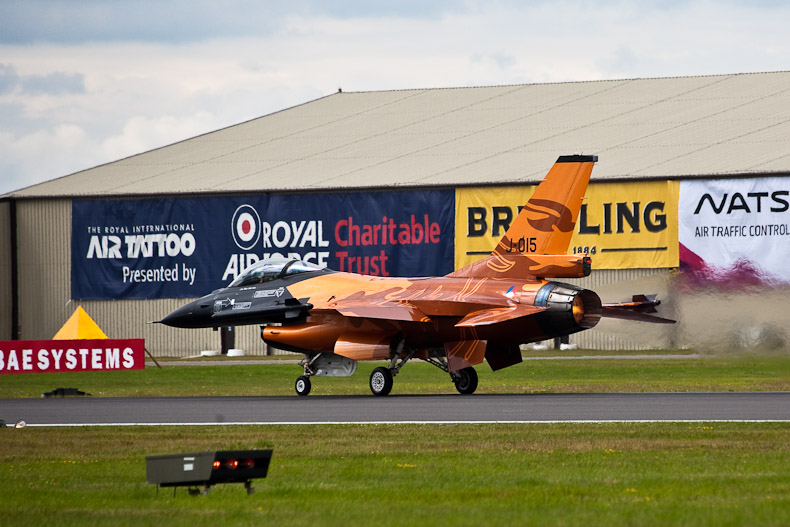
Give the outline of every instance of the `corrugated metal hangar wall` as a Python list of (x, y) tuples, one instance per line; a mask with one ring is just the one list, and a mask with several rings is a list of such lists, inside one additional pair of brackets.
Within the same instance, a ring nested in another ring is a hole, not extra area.
[[(790, 171), (790, 72), (762, 74), (493, 87), (337, 94), (249, 122), (12, 193), (0, 201), (0, 338), (49, 339), (80, 303), (111, 338), (145, 338), (150, 351), (159, 356), (184, 356), (219, 347), (219, 334), (210, 330), (181, 330), (149, 324), (187, 301), (183, 298), (127, 300), (71, 300), (72, 201), (97, 198), (98, 202), (184, 195), (216, 196), (264, 194), (274, 188), (279, 192), (345, 192), (399, 188), (454, 189), (453, 171), (460, 159), (464, 185), (531, 185), (538, 182), (555, 157), (582, 149), (613, 161), (593, 170), (593, 182), (611, 182), (786, 177)], [(665, 300), (661, 314), (682, 319), (699, 319), (707, 304), (700, 295), (678, 290), (675, 266), (596, 270), (578, 283), (601, 293), (604, 300), (622, 300), (632, 293), (656, 293)], [(730, 323), (726, 316), (709, 313), (700, 323), (650, 327), (640, 324), (636, 334), (616, 321), (603, 321), (597, 328), (572, 337), (572, 342), (591, 349), (645, 349), (687, 345), (690, 333), (721, 333)], [(784, 286), (766, 289), (756, 305), (724, 293), (724, 298), (752, 309), (757, 305), (776, 313), (771, 322), (779, 327), (786, 322)], [(251, 354), (266, 353), (255, 326), (236, 329), (236, 346)], [(200, 187), (172, 189), (171, 172), (179, 172), (183, 181), (193, 169), (202, 176)], [(418, 167), (427, 185), (408, 177), (409, 166)], [(269, 166), (279, 176), (268, 180)], [(299, 188), (300, 181), (311, 181), (309, 188)], [(354, 175), (346, 185), (342, 174)], [(474, 182), (472, 167), (480, 170)], [(295, 176), (283, 180), (284, 171)]]
[(13, 296), (12, 285), (14, 282), (14, 277), (12, 271), (12, 260), (13, 256), (12, 245), (12, 229), (11, 202), (0, 202), (0, 339), (11, 339), (13, 335), (12, 328), (14, 318), (13, 311)]

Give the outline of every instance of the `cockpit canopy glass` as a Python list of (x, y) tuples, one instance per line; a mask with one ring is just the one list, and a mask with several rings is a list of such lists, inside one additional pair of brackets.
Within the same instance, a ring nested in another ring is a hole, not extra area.
[(244, 270), (237, 278), (230, 283), (228, 287), (238, 287), (257, 284), (271, 281), (276, 279), (301, 273), (320, 271), (322, 268), (314, 264), (295, 259), (277, 258), (272, 258), (260, 261)]

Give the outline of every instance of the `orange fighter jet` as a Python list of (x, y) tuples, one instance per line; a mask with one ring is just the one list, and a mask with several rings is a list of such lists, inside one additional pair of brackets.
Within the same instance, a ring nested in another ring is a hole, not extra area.
[(410, 359), (422, 359), (449, 373), (459, 393), (472, 394), (479, 383), (474, 366), (486, 361), (494, 371), (522, 362), (519, 345), (564, 336), (594, 327), (602, 316), (668, 324), (674, 321), (651, 315), (659, 303), (655, 298), (637, 294), (630, 302), (603, 305), (595, 292), (549, 279), (585, 277), (591, 272), (591, 259), (585, 254), (566, 255), (596, 156), (577, 155), (560, 157), (489, 256), (443, 277), (423, 278), (376, 277), (328, 270), (296, 259), (266, 259), (247, 269), (231, 284), (174, 311), (159, 322), (169, 326), (189, 328), (260, 324), (262, 339), (276, 348), (303, 353), (304, 374), (295, 383), (296, 393), (306, 395), (311, 391), (311, 376), (350, 376), (360, 360), (389, 360), (389, 366), (374, 368), (368, 383), (374, 395), (388, 395), (393, 385), (393, 378)]

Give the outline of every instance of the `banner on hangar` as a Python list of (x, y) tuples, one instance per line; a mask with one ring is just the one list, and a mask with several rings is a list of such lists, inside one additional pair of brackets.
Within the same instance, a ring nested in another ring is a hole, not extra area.
[(790, 268), (787, 264), (787, 246), (790, 241), (790, 179), (778, 177), (763, 178), (682, 181), (680, 188), (679, 217), (680, 261), (682, 268), (708, 281), (736, 281), (744, 283), (790, 283)]
[(72, 207), (72, 299), (142, 299), (198, 297), (231, 281), (246, 267), (260, 260), (275, 256), (295, 257), (337, 270), (382, 276), (422, 276), (447, 274), (452, 271), (454, 203), (454, 190), (436, 190), (288, 195), (283, 194), (224, 197), (207, 197), (125, 200), (74, 200)]
[[(594, 183), (588, 187), (568, 253), (586, 253), (591, 255), (594, 269), (658, 268), (678, 267), (677, 225), (678, 183), (674, 181)], [(457, 268), (468, 265), (490, 253), (534, 191), (535, 186), (491, 187), (461, 188), (456, 190), (456, 219), (455, 264)]]

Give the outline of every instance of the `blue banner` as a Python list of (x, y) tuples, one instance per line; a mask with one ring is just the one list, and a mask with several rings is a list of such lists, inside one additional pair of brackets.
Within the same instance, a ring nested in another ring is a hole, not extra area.
[(72, 255), (71, 278), (73, 299), (141, 299), (197, 297), (228, 284), (246, 267), (260, 260), (274, 256), (295, 257), (337, 270), (379, 276), (439, 276), (453, 271), (453, 257), (455, 201), (454, 190), (437, 190), (288, 195), (269, 195), (123, 200), (74, 200), (72, 208)]

